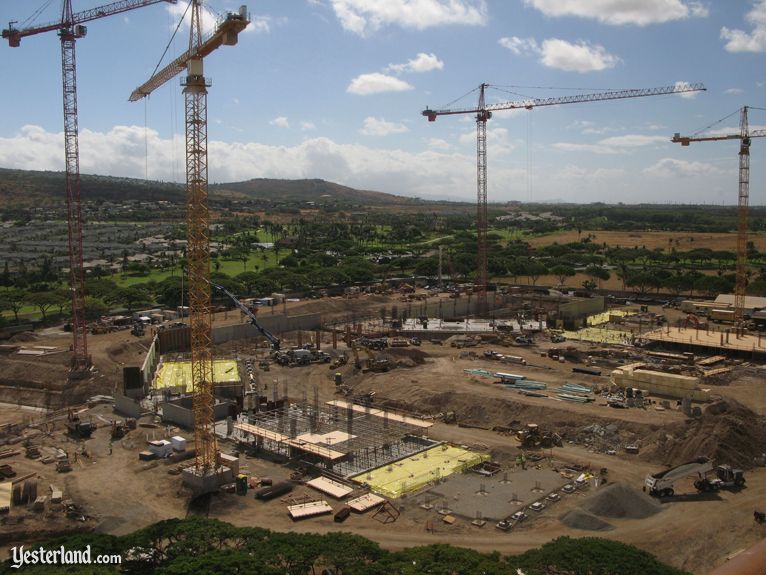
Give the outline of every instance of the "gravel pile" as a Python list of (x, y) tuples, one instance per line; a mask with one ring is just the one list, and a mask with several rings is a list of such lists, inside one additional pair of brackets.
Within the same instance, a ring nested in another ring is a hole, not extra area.
[(582, 509), (601, 517), (637, 519), (642, 519), (658, 513), (661, 509), (661, 505), (649, 496), (642, 492), (627, 485), (619, 483), (614, 483), (599, 489), (581, 504)]
[(571, 528), (576, 529), (592, 531), (606, 531), (614, 529), (614, 526), (595, 515), (578, 507), (561, 516), (560, 521), (565, 525)]

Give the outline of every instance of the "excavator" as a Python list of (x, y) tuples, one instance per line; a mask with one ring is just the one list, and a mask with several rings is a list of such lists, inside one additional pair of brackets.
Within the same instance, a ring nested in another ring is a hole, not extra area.
[[(354, 366), (362, 371), (383, 372), (388, 372), (391, 366), (388, 359), (378, 359), (370, 348), (359, 345), (356, 340), (351, 343), (351, 348), (354, 355)], [(366, 353), (368, 357), (366, 366), (363, 366), (359, 356), (359, 350), (361, 349)]]
[(212, 287), (220, 291), (230, 298), (237, 308), (245, 314), (250, 320), (250, 322), (269, 342), (273, 351), (279, 351), (281, 342), (281, 340), (263, 327), (257, 320), (256, 314), (248, 307), (244, 304), (233, 294), (223, 286), (212, 282), (208, 282)]

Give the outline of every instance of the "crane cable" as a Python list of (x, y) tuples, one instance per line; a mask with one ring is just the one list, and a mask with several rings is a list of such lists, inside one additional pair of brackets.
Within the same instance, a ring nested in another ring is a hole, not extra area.
[(53, 0), (48, 0), (36, 10), (30, 16), (20, 23), (19, 28), (23, 28), (27, 26), (31, 22), (32, 22), (41, 15), (43, 11), (49, 7)]

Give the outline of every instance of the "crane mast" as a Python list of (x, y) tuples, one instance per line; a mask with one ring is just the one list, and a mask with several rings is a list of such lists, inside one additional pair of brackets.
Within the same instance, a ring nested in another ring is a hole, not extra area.
[(243, 5), (238, 13), (229, 14), (208, 40), (203, 41), (201, 29), (202, 0), (191, 0), (191, 25), (188, 51), (153, 76), (131, 94), (129, 101), (141, 99), (185, 69), (188, 73), (182, 80), (185, 108), (188, 294), (191, 341), (194, 427), (196, 453), (195, 470), (198, 478), (202, 479), (203, 490), (207, 489), (205, 481), (218, 467), (217, 443), (215, 435), (212, 325), (209, 235), (207, 127), (207, 88), (212, 84), (204, 75), (203, 58), (222, 44), (233, 45), (237, 43), (237, 34), (249, 25), (246, 9)]
[(73, 13), (71, 0), (63, 0), (60, 22), (22, 29), (14, 28), (12, 24), (2, 32), (2, 37), (8, 40), (11, 47), (19, 47), (23, 37), (50, 31), (58, 31), (61, 43), (62, 88), (63, 94), (65, 169), (65, 190), (66, 196), (70, 293), (72, 313), (72, 332), (73, 336), (71, 366), (70, 374), (74, 377), (84, 376), (91, 363), (87, 345), (87, 323), (85, 313), (85, 281), (82, 232), (83, 224), (80, 187), (78, 110), (77, 99), (76, 40), (85, 36), (88, 29), (81, 23), (161, 2), (174, 3), (178, 0), (123, 0), (78, 13)]
[(750, 145), (753, 137), (766, 137), (766, 130), (762, 129), (749, 131), (748, 106), (744, 106), (740, 111), (740, 133), (714, 136), (682, 136), (677, 132), (671, 141), (688, 147), (691, 142), (734, 140), (740, 140), (738, 182), (737, 235), (737, 243), (735, 285), (734, 318), (736, 324), (741, 325), (744, 320), (745, 299), (747, 284), (747, 249), (748, 233), (749, 197)]
[[(83, 373), (91, 364), (87, 349), (87, 323), (85, 315), (85, 299), (81, 196), (80, 190), (78, 112), (77, 105), (76, 64), (75, 41), (84, 33), (79, 25), (69, 25), (59, 31), (61, 44), (65, 160), (65, 185), (67, 209), (69, 267), (69, 279), (72, 313), (72, 330), (73, 338), (71, 368), (72, 373)], [(62, 15), (62, 22), (73, 22), (71, 0), (65, 0)]]
[(438, 116), (465, 114), (475, 114), (477, 138), (477, 272), (475, 285), (478, 292), (476, 314), (485, 315), (488, 310), (487, 288), (488, 284), (487, 240), (488, 228), (487, 201), (487, 148), (486, 123), (492, 116), (493, 111), (524, 108), (530, 110), (536, 107), (621, 99), (689, 92), (705, 90), (703, 84), (682, 84), (673, 86), (645, 89), (634, 89), (615, 91), (609, 91), (554, 98), (532, 99), (499, 103), (487, 105), (485, 101), (485, 89), (491, 86), (483, 82), (479, 87), (478, 105), (474, 108), (465, 108), (433, 110), (428, 108), (421, 112), (432, 123)]

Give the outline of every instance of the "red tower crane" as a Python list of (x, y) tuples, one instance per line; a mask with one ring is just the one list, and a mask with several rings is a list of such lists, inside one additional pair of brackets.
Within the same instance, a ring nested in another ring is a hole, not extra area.
[(766, 129), (762, 129), (750, 131), (748, 120), (748, 105), (740, 109), (740, 132), (736, 134), (701, 136), (682, 136), (677, 132), (671, 141), (688, 147), (691, 142), (734, 140), (740, 140), (739, 165), (737, 227), (737, 248), (734, 315), (736, 324), (741, 324), (744, 318), (745, 299), (747, 283), (746, 271), (747, 261), (747, 239), (749, 203), (749, 175), (751, 139), (755, 137), (766, 137)]
[(478, 292), (477, 307), (477, 315), (484, 315), (487, 311), (487, 231), (488, 227), (487, 208), (487, 153), (486, 124), (494, 111), (514, 109), (531, 109), (536, 107), (621, 99), (689, 92), (705, 90), (703, 84), (681, 84), (673, 86), (645, 89), (632, 89), (616, 91), (610, 91), (551, 98), (539, 98), (505, 102), (487, 105), (485, 101), (485, 89), (491, 85), (484, 83), (479, 86), (479, 98), (477, 107), (435, 110), (427, 109), (421, 113), (427, 117), (429, 122), (433, 122), (439, 116), (466, 114), (475, 114), (477, 134), (477, 245), (477, 276), (476, 287)]
[(61, 41), (62, 79), (63, 91), (65, 170), (65, 185), (67, 204), (69, 279), (71, 298), (73, 343), (72, 347), (71, 372), (73, 376), (82, 375), (90, 366), (87, 344), (87, 324), (85, 316), (85, 298), (82, 230), (83, 223), (81, 206), (79, 160), (79, 139), (76, 76), (75, 42), (86, 35), (87, 29), (83, 23), (161, 2), (174, 3), (178, 0), (123, 0), (73, 14), (71, 0), (63, 0), (61, 21), (40, 26), (18, 29), (11, 23), (8, 28), (2, 31), (2, 37), (8, 39), (10, 47), (20, 47), (21, 38), (49, 31), (57, 31)]

